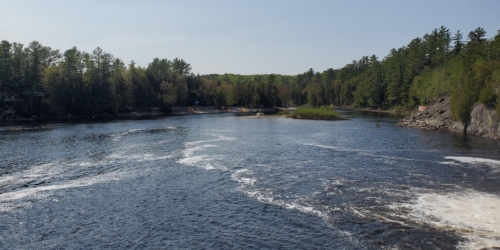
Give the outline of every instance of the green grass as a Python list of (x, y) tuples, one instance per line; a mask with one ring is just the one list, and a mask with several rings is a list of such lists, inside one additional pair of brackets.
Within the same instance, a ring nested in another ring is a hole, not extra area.
[(291, 111), (287, 110), (280, 110), (278, 113), (278, 115), (282, 115), (286, 116), (290, 114)]
[(337, 120), (344, 119), (338, 115), (337, 111), (333, 108), (328, 107), (312, 108), (310, 108), (302, 107), (295, 110), (294, 110), (292, 114), (288, 115), (288, 117), (292, 118), (305, 119), (309, 119), (330, 120)]

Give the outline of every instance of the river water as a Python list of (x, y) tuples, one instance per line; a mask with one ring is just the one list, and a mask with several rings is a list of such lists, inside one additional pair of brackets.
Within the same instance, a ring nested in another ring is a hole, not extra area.
[(22, 130), (13, 130), (8, 125), (0, 128), (0, 249), (101, 249), (105, 248), (170, 249), (449, 249), (459, 248), (470, 249), (500, 246), (500, 141), (475, 137), (465, 137), (459, 134), (394, 127), (399, 117), (380, 114), (343, 111), (352, 119), (345, 121), (319, 121), (223, 114), (176, 116), (152, 119), (24, 125)]

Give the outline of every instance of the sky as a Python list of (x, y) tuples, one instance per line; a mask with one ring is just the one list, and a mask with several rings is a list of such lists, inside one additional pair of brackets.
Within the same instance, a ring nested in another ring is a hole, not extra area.
[(493, 38), (500, 28), (500, 0), (452, 0), (448, 1), (434, 0), (409, 1), (403, 0), (339, 0), (191, 0), (80, 0), (0, 0), (0, 39), (27, 45), (34, 40), (62, 52), (75, 46), (80, 50), (89, 52), (98, 47), (127, 63), (133, 60), (139, 65), (146, 67), (154, 58), (169, 59), (180, 58), (191, 64), (193, 73), (206, 74), (214, 73), (255, 74), (279, 74), (294, 75), (310, 70), (321, 71), (331, 68), (337, 69), (364, 56), (376, 55), (381, 61), (394, 48), (405, 46), (412, 40), (442, 26), (448, 28), (453, 33), (460, 29), (466, 38), (468, 33), (478, 27), (485, 28), (487, 38)]

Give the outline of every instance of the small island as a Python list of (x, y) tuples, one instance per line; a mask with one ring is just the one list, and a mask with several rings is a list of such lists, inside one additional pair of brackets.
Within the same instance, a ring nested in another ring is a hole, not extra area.
[(289, 111), (289, 113), (285, 114), (287, 118), (300, 119), (324, 120), (348, 120), (348, 118), (343, 117), (339, 115), (335, 108), (322, 106), (324, 107), (302, 107), (298, 108), (295, 110)]

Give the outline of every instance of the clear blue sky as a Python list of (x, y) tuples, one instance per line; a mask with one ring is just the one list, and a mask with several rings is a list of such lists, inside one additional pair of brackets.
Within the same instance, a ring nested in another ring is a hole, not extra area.
[(453, 32), (459, 29), (466, 35), (476, 27), (483, 27), (487, 32), (487, 38), (493, 37), (500, 28), (500, 0), (452, 0), (448, 1), (430, 0), (413, 1), (387, 0), (345, 1), (249, 0), (181, 0), (177, 1), (129, 0), (0, 0), (0, 40), (27, 44), (34, 40), (63, 52), (73, 46), (90, 53), (97, 46), (128, 63), (132, 60), (145, 67), (154, 57), (171, 59), (178, 57), (190, 63), (194, 73), (279, 74), (299, 74), (311, 68), (319, 72), (329, 68), (339, 68), (366, 55), (374, 54), (381, 59), (387, 55), (390, 49), (407, 45), (413, 38), (420, 37), (443, 25)]

